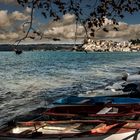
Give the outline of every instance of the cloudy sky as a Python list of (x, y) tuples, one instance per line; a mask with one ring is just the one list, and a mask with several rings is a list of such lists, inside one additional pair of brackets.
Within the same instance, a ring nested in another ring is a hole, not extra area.
[[(26, 25), (25, 25), (23, 30), (23, 23), (29, 20), (30, 16), (31, 9), (27, 7), (23, 8), (17, 4), (16, 0), (0, 0), (0, 43), (9, 43), (14, 42), (20, 38), (25, 35), (24, 30), (26, 30)], [(30, 43), (35, 42), (48, 42), (52, 40), (54, 38), (58, 38), (64, 41), (71, 40), (69, 41), (74, 40), (75, 36), (75, 31), (76, 27), (75, 22), (75, 16), (70, 14), (68, 14), (64, 15), (62, 19), (59, 21), (49, 21), (44, 19), (42, 15), (42, 18), (41, 15), (36, 13), (35, 15), (34, 22), (36, 27), (38, 31), (43, 33), (43, 37), (40, 41), (40, 37), (36, 37), (35, 40), (28, 38), (24, 41), (25, 43), (30, 42)], [(136, 13), (133, 15), (128, 15), (126, 14), (124, 19), (119, 22), (119, 26), (117, 27), (119, 31), (114, 31), (110, 20), (106, 19), (106, 22), (105, 27), (110, 31), (107, 33), (100, 30), (95, 34), (95, 38), (102, 39), (115, 39), (120, 40), (135, 39), (140, 38), (140, 13)], [(83, 26), (79, 25), (78, 23), (77, 30), (77, 40), (82, 40), (85, 36), (85, 32)], [(31, 34), (28, 36), (35, 37), (33, 36), (35, 35)]]

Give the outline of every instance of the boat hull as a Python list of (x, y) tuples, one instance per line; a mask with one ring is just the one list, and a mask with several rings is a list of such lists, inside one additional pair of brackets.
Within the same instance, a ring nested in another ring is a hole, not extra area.
[[(31, 139), (38, 140), (140, 140), (140, 123), (139, 119), (140, 113), (140, 104), (100, 104), (96, 105), (76, 105), (60, 106), (48, 109), (47, 110), (43, 108), (32, 112), (24, 117), (20, 117), (5, 124), (0, 128), (0, 140), (33, 140)], [(108, 119), (111, 117), (112, 121)]]
[(128, 132), (117, 134), (106, 135), (96, 136), (90, 136), (74, 137), (70, 137), (68, 138), (64, 137), (52, 138), (48, 137), (40, 138), (22, 138), (14, 137), (16, 138), (12, 137), (0, 137), (0, 140), (32, 140), (30, 139), (39, 140), (140, 140), (140, 131), (130, 131), (132, 132)]
[(74, 96), (71, 96), (67, 97), (61, 98), (53, 102), (53, 104), (58, 106), (59, 105), (73, 105), (88, 104), (105, 104), (109, 103), (114, 104), (133, 104), (140, 103), (140, 99), (136, 98), (132, 98), (126, 97), (128, 98), (118, 97), (109, 97), (105, 96), (89, 97), (82, 97)]

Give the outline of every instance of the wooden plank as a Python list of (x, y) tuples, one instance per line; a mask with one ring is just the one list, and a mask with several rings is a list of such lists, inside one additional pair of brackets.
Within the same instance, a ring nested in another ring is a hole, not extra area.
[(111, 109), (112, 111), (112, 107), (105, 107), (98, 112), (95, 114), (105, 114), (109, 112)]
[(18, 134), (22, 135), (25, 135), (30, 133), (34, 131), (31, 130), (26, 130), (24, 131)]
[(91, 133), (93, 134), (100, 133), (101, 134), (105, 134), (106, 133), (114, 127), (115, 127), (120, 124), (116, 123), (114, 124), (109, 125), (105, 124), (101, 124), (99, 127), (91, 129)]
[(108, 122), (112, 122), (125, 123), (123, 122), (128, 123), (135, 123), (140, 124), (140, 121), (134, 120), (122, 120), (116, 119), (118, 120), (114, 119), (109, 119), (105, 118), (107, 119), (95, 120), (67, 120), (53, 121), (35, 121), (21, 122), (17, 122), (17, 125), (26, 126), (34, 126), (35, 123), (35, 125), (50, 124), (59, 124), (74, 123), (101, 123)]
[(76, 123), (68, 127), (63, 130), (64, 132), (69, 131), (73, 129), (75, 129), (81, 126), (83, 124), (81, 123)]

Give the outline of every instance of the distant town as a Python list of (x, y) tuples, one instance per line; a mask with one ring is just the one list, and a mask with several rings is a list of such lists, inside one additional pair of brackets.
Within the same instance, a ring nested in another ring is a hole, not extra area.
[(115, 51), (124, 52), (136, 52), (140, 51), (140, 41), (139, 39), (135, 40), (125, 41), (118, 41), (106, 40), (101, 40), (85, 39), (83, 43), (79, 44), (45, 44), (46, 43), (38, 44), (21, 44), (17, 46), (12, 44), (0, 44), (0, 51), (14, 51), (15, 48), (18, 48), (19, 50), (28, 51), (49, 51), (47, 50), (56, 51), (62, 50), (67, 51), (78, 51), (95, 52), (117, 52)]
[(135, 40), (125, 41), (118, 41), (120, 42), (109, 40), (96, 40), (96, 41), (92, 39), (88, 39), (86, 40), (85, 40), (82, 46), (82, 48), (75, 48), (76, 50), (80, 49), (79, 50), (81, 49), (86, 51), (90, 51), (97, 52), (97, 51), (102, 52), (114, 52), (118, 51), (123, 52), (135, 52), (140, 51), (140, 41), (139, 39)]

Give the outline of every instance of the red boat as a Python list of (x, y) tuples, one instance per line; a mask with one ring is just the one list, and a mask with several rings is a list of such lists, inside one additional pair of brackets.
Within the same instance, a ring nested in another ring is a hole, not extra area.
[[(139, 121), (140, 115), (140, 104), (111, 104), (103, 105), (78, 105), (60, 106), (48, 109), (48, 110), (44, 109), (40, 109), (30, 113), (31, 114), (19, 119), (17, 119), (9, 123), (7, 123), (0, 127), (0, 140), (32, 140), (30, 139), (39, 140), (95, 140), (123, 140), (127, 139), (132, 140), (140, 140), (140, 119)], [(30, 119), (30, 115), (37, 116), (39, 117)]]
[(124, 121), (118, 120), (71, 120), (65, 121), (67, 120), (59, 121), (36, 121), (22, 122), (18, 122), (14, 125), (9, 126), (7, 125), (0, 129), (0, 139), (3, 140), (29, 140), (33, 139), (38, 140), (66, 140), (111, 140), (123, 140), (129, 138), (129, 140), (139, 140), (140, 138), (139, 130), (140, 126), (140, 121), (126, 120)]
[(136, 115), (134, 116), (139, 116), (140, 114), (140, 104), (110, 104), (102, 105), (98, 104), (100, 105), (75, 105), (61, 106), (57, 106), (49, 109), (42, 114), (45, 114), (50, 116), (54, 116), (71, 117), (118, 117), (131, 116)]

